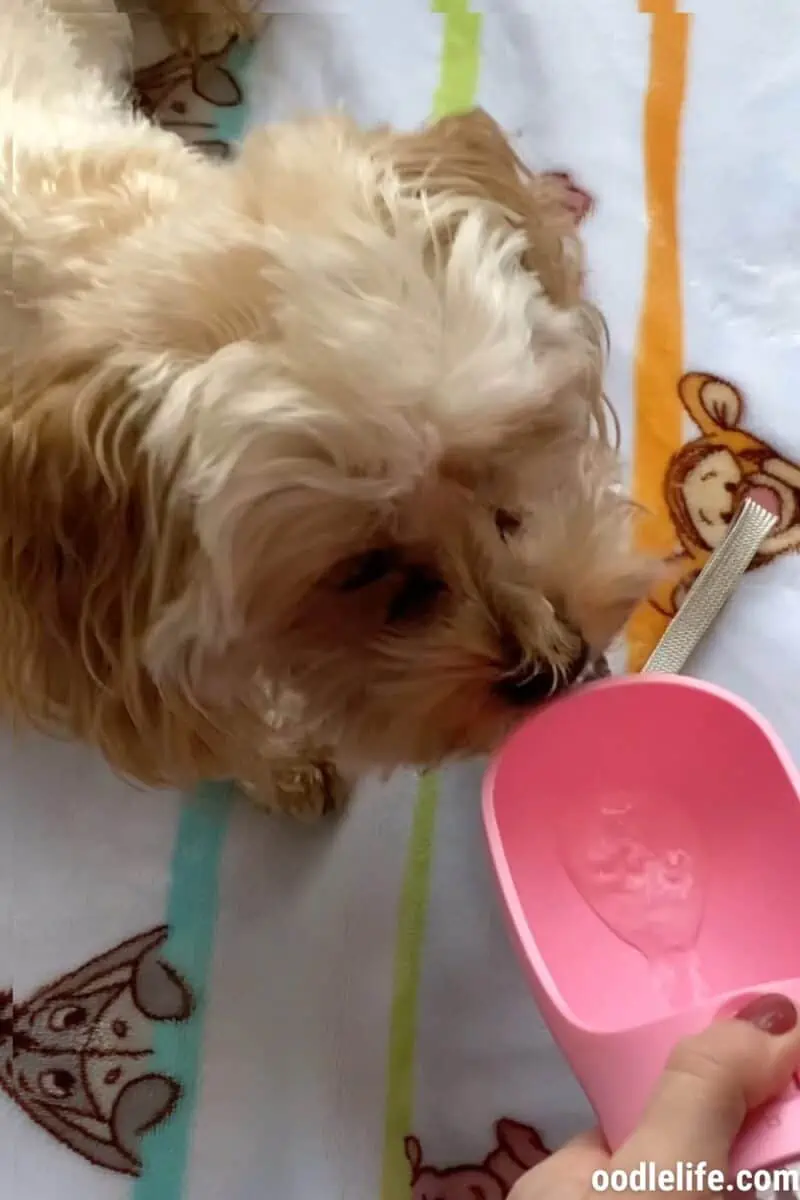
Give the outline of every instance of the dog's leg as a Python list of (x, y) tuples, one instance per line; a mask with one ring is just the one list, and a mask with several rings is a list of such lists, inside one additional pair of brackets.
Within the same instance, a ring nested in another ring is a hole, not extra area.
[(194, 54), (219, 50), (229, 38), (236, 37), (246, 41), (254, 40), (258, 26), (258, 19), (252, 10), (253, 0), (148, 0), (149, 5), (161, 21), (167, 34), (179, 48)]
[(355, 779), (348, 779), (333, 762), (322, 759), (313, 760), (303, 757), (296, 760), (268, 764), (262, 776), (257, 780), (240, 783), (240, 788), (256, 805), (272, 813), (286, 815), (307, 823), (341, 812), (347, 806)]

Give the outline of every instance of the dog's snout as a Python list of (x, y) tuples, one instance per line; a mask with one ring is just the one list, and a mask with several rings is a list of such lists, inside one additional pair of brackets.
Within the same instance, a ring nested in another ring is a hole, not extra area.
[(505, 702), (514, 706), (527, 707), (541, 703), (553, 697), (575, 683), (583, 673), (589, 661), (590, 655), (590, 648), (586, 642), (581, 640), (578, 651), (568, 664), (561, 666), (556, 666), (547, 662), (527, 664), (504, 677), (497, 685), (498, 692)]

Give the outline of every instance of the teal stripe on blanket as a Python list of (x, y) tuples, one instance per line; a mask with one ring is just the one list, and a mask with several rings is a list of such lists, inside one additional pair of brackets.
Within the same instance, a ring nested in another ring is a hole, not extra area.
[[(196, 1110), (201, 1084), (206, 996), (213, 955), (218, 903), (219, 866), (226, 837), (232, 789), (230, 785), (206, 785), (183, 802), (173, 851), (170, 885), (165, 921), (170, 931), (164, 951), (165, 960), (186, 980), (196, 1000), (196, 1008), (190, 1021), (181, 1024), (157, 1023), (154, 1032), (155, 1069), (180, 1082), (183, 1094), (173, 1115), (142, 1140), (143, 1171), (132, 1187), (131, 1200), (184, 1200)], [(238, 143), (247, 124), (248, 110), (246, 102), (236, 107), (217, 109), (216, 137), (230, 143)], [(233, 49), (226, 63), (245, 91), (245, 78), (251, 54), (250, 48), (238, 46)]]
[(180, 1082), (183, 1093), (173, 1115), (142, 1140), (143, 1172), (133, 1185), (132, 1200), (182, 1200), (191, 1148), (195, 1112), (200, 1089), (206, 994), (213, 952), (218, 900), (218, 872), (230, 811), (230, 785), (207, 785), (183, 802), (173, 854), (170, 888), (165, 921), (170, 931), (164, 951), (165, 960), (187, 981), (197, 1005), (190, 1021), (183, 1023), (158, 1022), (154, 1028), (155, 1069)]
[[(239, 142), (247, 125), (248, 106), (246, 98), (242, 104), (231, 108), (219, 108), (215, 132), (220, 139), (232, 144)], [(252, 48), (240, 44), (233, 47), (226, 60), (225, 65), (232, 73), (240, 85), (242, 92), (246, 97), (246, 77), (252, 56)]]

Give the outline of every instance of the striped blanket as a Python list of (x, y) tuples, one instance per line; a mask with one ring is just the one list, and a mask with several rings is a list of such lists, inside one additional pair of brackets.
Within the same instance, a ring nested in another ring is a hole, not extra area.
[[(584, 1100), (543, 1028), (507, 941), (489, 878), (478, 817), (480, 763), (369, 786), (342, 824), (307, 830), (270, 821), (216, 788), (191, 797), (135, 792), (83, 748), (0, 735), (0, 1195), (25, 1200), (503, 1200), (517, 1176), (590, 1119)], [(635, 492), (651, 511), (639, 534), (647, 544), (676, 557), (681, 573), (637, 613), (624, 655), (635, 670), (723, 533), (744, 481), (760, 481), (779, 497), (782, 521), (692, 669), (748, 695), (799, 753), (800, 561), (790, 553), (800, 542), (800, 422), (791, 417), (799, 378), (800, 172), (793, 149), (800, 94), (800, 50), (794, 1), (698, 0), (693, 18), (668, 0), (471, 0), (399, 0), (391, 6), (350, 0), (344, 11), (278, 15), (255, 51), (223, 47), (194, 70), (146, 35), (138, 86), (155, 117), (223, 155), (248, 123), (342, 103), (361, 119), (414, 126), (430, 115), (481, 103), (515, 136), (522, 156), (543, 169), (566, 170), (595, 200), (585, 227), (593, 289), (610, 323), (612, 346), (609, 380)]]

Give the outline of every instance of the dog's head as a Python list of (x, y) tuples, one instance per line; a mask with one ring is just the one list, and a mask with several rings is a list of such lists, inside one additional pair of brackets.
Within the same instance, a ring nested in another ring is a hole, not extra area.
[(186, 587), (154, 618), (143, 642), (148, 667), (159, 681), (180, 678), (203, 704), (227, 702), (258, 674), (302, 697), (308, 723), (356, 759), (376, 764), (431, 763), (453, 753), (486, 749), (527, 709), (577, 679), (617, 634), (651, 574), (630, 548), (630, 506), (618, 490), (602, 401), (604, 326), (582, 294), (582, 261), (573, 213), (558, 181), (526, 173), (494, 123), (479, 112), (442, 121), (420, 134), (362, 133), (343, 120), (326, 118), (254, 134), (236, 162), (219, 170), (218, 196), (151, 231), (114, 269), (126, 285), (112, 313), (95, 298), (94, 329), (113, 320), (146, 423), (141, 440), (149, 462), (169, 480), (168, 511), (191, 512), (196, 547)]

